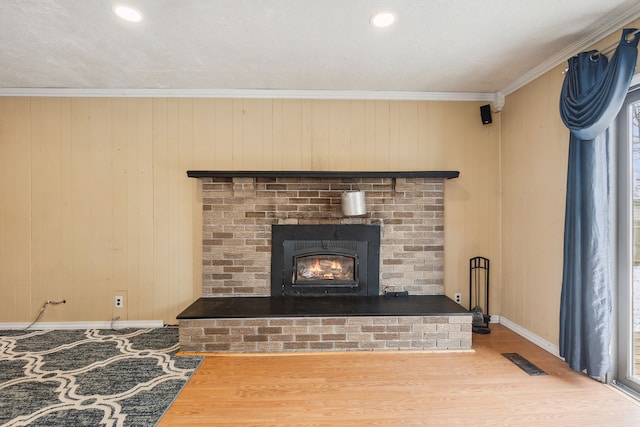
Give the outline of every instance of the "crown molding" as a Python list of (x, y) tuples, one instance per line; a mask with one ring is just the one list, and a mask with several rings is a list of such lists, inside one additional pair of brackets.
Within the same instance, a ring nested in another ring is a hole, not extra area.
[(539, 65), (512, 82), (507, 86), (498, 92), (503, 94), (508, 95), (529, 83), (567, 60), (571, 57), (589, 48), (606, 37), (621, 29), (626, 25), (640, 17), (640, 2), (620, 9), (618, 13), (613, 13), (606, 19), (598, 21), (598, 28), (587, 36), (579, 40), (575, 43), (558, 52)]
[(306, 90), (228, 89), (85, 89), (63, 88), (0, 88), (0, 96), (5, 97), (120, 97), (143, 98), (204, 98), (281, 99), (374, 100), (406, 100), (429, 101), (494, 101), (495, 93), (449, 92), (381, 91), (348, 91)]

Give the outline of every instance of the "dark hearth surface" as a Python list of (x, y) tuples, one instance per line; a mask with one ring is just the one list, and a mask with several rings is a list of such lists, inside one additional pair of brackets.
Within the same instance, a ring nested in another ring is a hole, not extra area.
[(291, 297), (204, 297), (197, 300), (176, 317), (179, 319), (232, 318), (298, 317), (333, 317), (356, 316), (407, 316), (470, 315), (470, 312), (444, 295), (410, 295), (402, 297), (370, 296)]

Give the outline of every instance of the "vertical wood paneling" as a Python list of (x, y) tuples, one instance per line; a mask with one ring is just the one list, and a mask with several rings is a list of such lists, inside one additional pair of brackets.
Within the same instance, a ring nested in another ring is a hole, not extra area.
[(506, 317), (551, 342), (557, 342), (562, 272), (562, 262), (566, 168), (569, 135), (562, 125), (557, 110), (557, 98), (562, 80), (561, 66), (508, 96), (509, 106), (505, 105), (501, 165), (503, 177), (502, 184), (503, 228), (503, 275), (504, 291), (503, 310)]
[(400, 121), (401, 114), (400, 109), (399, 102), (389, 102), (389, 138), (388, 167), (393, 170), (398, 169), (398, 164), (400, 160), (399, 154), (403, 149), (406, 142), (405, 140), (401, 146), (401, 140), (399, 135), (401, 126)]
[(375, 170), (390, 170), (390, 107), (388, 101), (374, 101), (375, 111), (374, 126), (375, 132), (373, 136), (374, 140), (372, 141), (373, 149), (375, 157), (373, 166)]
[(125, 300), (125, 309), (112, 310), (112, 318), (120, 315), (120, 320), (127, 320), (127, 307), (130, 301), (127, 292), (129, 287), (128, 268), (129, 251), (127, 234), (128, 216), (128, 197), (127, 190), (129, 186), (127, 168), (127, 102), (125, 98), (112, 100), (110, 107), (112, 120), (110, 121), (111, 133), (112, 169), (112, 185), (113, 189), (112, 206), (112, 263), (111, 298), (116, 295), (127, 296)]
[(168, 99), (153, 99), (153, 106), (153, 224), (153, 244), (154, 248), (153, 257), (154, 268), (153, 287), (153, 319), (161, 312), (161, 308), (166, 306), (168, 302), (168, 295), (170, 260), (169, 236), (170, 184), (169, 134), (170, 128), (169, 119), (170, 113)]
[(31, 227), (31, 118), (30, 108), (31, 98), (0, 98), (0, 276), (0, 288), (4, 296), (0, 299), (0, 320), (9, 321), (28, 321), (33, 313), (31, 306), (31, 266), (32, 250)]
[[(71, 99), (63, 97), (60, 101), (60, 117), (53, 120), (59, 120), (61, 133), (60, 142), (60, 166), (61, 178), (60, 199), (62, 214), (62, 220), (60, 249), (63, 258), (57, 268), (62, 272), (61, 281), (58, 285), (59, 293), (51, 298), (64, 299), (68, 300), (73, 297), (73, 271), (74, 267), (73, 252), (73, 215), (72, 206), (73, 195), (71, 191), (73, 178), (72, 173), (72, 158), (71, 154), (72, 142), (72, 121), (71, 117), (72, 105)], [(56, 320), (65, 320), (69, 315), (71, 309), (67, 304), (63, 306), (59, 305), (55, 306)]]
[(155, 205), (154, 170), (161, 167), (155, 165), (154, 160), (155, 149), (154, 144), (154, 123), (159, 120), (163, 120), (162, 116), (154, 119), (154, 99), (142, 99), (138, 101), (137, 112), (137, 166), (138, 208), (137, 227), (139, 238), (137, 242), (138, 257), (140, 261), (138, 265), (137, 293), (133, 296), (129, 293), (130, 302), (134, 305), (136, 317), (131, 313), (131, 304), (129, 308), (130, 319), (155, 319), (155, 305), (154, 301), (155, 293), (155, 279), (156, 275), (155, 262)]
[[(176, 303), (179, 293), (175, 284), (180, 282), (180, 274), (181, 256), (179, 243), (181, 239), (180, 230), (180, 181), (185, 178), (179, 173), (180, 161), (180, 143), (181, 139), (180, 126), (181, 117), (179, 107), (180, 99), (173, 98), (168, 100), (167, 119), (167, 203), (167, 246), (168, 262), (166, 282), (166, 287), (162, 293), (164, 299), (156, 308), (156, 318), (168, 318), (172, 310), (176, 308)], [(185, 139), (184, 144), (188, 147), (189, 141)]]
[[(565, 191), (567, 168), (567, 159), (569, 135), (566, 129), (558, 132), (561, 123), (558, 112), (552, 107), (557, 103), (562, 79), (557, 77), (563, 73), (558, 68), (557, 73), (551, 73), (537, 80), (531, 88), (532, 93), (540, 94), (528, 104), (538, 119), (538, 128), (528, 134), (527, 145), (531, 151), (530, 173), (532, 177), (537, 171), (552, 169), (555, 173), (548, 173), (531, 182), (532, 205), (528, 212), (532, 219), (528, 232), (528, 241), (536, 243), (531, 246), (533, 258), (541, 251), (547, 254), (545, 263), (550, 270), (540, 269), (537, 263), (528, 263), (527, 274), (529, 286), (527, 290), (528, 309), (524, 326), (530, 330), (535, 327), (537, 317), (542, 316), (550, 321), (536, 327), (542, 327), (540, 334), (555, 339), (558, 329), (560, 306), (559, 299), (550, 300), (546, 294), (556, 292), (561, 280), (553, 281), (549, 280), (549, 271), (553, 271), (561, 278), (563, 249), (559, 236), (563, 235), (564, 222)], [(548, 141), (543, 147), (536, 147), (541, 141)], [(547, 206), (554, 206), (558, 209), (549, 210)], [(541, 287), (545, 288), (545, 293), (538, 292)]]
[(303, 147), (302, 140), (302, 102), (299, 100), (278, 100), (278, 109), (274, 108), (274, 137), (276, 137), (274, 148), (274, 163), (276, 170), (286, 170), (288, 165), (296, 164), (301, 164), (302, 152)]
[(213, 161), (214, 168), (225, 169), (233, 169), (233, 132), (234, 128), (233, 119), (233, 104), (232, 100), (226, 99), (214, 100), (215, 104), (215, 121), (216, 119), (214, 145), (215, 143), (215, 157)]
[(113, 200), (114, 191), (113, 184), (112, 132), (113, 128), (111, 104), (113, 100), (100, 100), (96, 99), (91, 102), (90, 112), (91, 116), (90, 125), (90, 163), (91, 167), (90, 176), (91, 187), (90, 206), (90, 240), (89, 251), (91, 255), (90, 262), (90, 276), (95, 287), (90, 297), (93, 308), (92, 321), (110, 317), (112, 311), (104, 308), (104, 302), (111, 301), (113, 285)]
[(141, 256), (139, 248), (141, 240), (141, 234), (139, 229), (140, 203), (141, 194), (139, 186), (139, 147), (140, 141), (138, 132), (139, 128), (138, 101), (134, 99), (127, 99), (124, 108), (123, 144), (126, 175), (126, 186), (118, 191), (126, 191), (126, 216), (125, 220), (126, 230), (126, 280), (127, 300), (125, 304), (126, 317), (136, 319), (139, 314), (138, 310), (140, 265), (145, 258)]
[[(497, 173), (499, 166), (497, 153), (498, 147), (497, 141), (499, 136), (499, 117), (495, 116), (493, 125), (484, 126), (479, 119), (463, 121), (460, 125), (460, 133), (457, 137), (463, 141), (462, 150), (454, 155), (458, 158), (463, 158), (465, 180), (463, 182), (465, 191), (470, 195), (462, 207), (463, 215), (461, 219), (464, 235), (460, 242), (461, 248), (459, 252), (462, 256), (459, 262), (459, 271), (464, 266), (468, 269), (468, 259), (476, 255), (488, 257), (491, 261), (492, 273), (492, 291), (491, 312), (499, 312), (499, 292), (499, 281), (494, 279), (498, 276), (500, 263), (498, 238), (499, 234), (499, 177)], [(468, 104), (464, 105), (455, 105), (458, 114), (471, 118), (476, 117), (479, 105)], [(462, 287), (459, 291), (468, 293), (468, 276), (465, 281), (467, 286)], [(482, 193), (483, 197), (476, 197)]]
[[(469, 183), (475, 179), (466, 161), (465, 150), (464, 115), (462, 110), (464, 106), (451, 102), (445, 102), (443, 106), (443, 127), (447, 129), (445, 138), (442, 142), (444, 163), (450, 166), (452, 162), (460, 165), (460, 177), (447, 183), (445, 190), (445, 246), (447, 250), (445, 254), (445, 280), (447, 284), (452, 282), (454, 288), (464, 283), (468, 289), (468, 259), (476, 254), (470, 255), (466, 247), (472, 239), (467, 239), (467, 227), (474, 227), (478, 225), (465, 223), (467, 204), (479, 197), (484, 197), (485, 195), (475, 194), (467, 189)], [(457, 248), (450, 252), (449, 248)], [(451, 291), (446, 287), (447, 292)]]
[(400, 113), (401, 111), (401, 119), (399, 132), (400, 140), (407, 144), (406, 150), (399, 150), (398, 163), (398, 168), (419, 169), (420, 164), (418, 155), (419, 151), (418, 147), (419, 143), (418, 138), (419, 123), (418, 106), (418, 102), (401, 103)]
[(395, 102), (391, 103), (390, 138), (390, 168), (395, 170), (400, 169), (418, 169), (418, 106), (417, 102), (409, 102)]
[(192, 122), (189, 124), (184, 123), (184, 126), (191, 127), (193, 136), (193, 145), (197, 155), (194, 155), (192, 165), (194, 169), (201, 170), (207, 170), (214, 167), (216, 159), (216, 125), (218, 121), (216, 114), (216, 100), (197, 98), (190, 101), (193, 107)]
[[(376, 134), (377, 130), (376, 123), (376, 110), (377, 104), (373, 102), (366, 102), (364, 106), (364, 122), (365, 128), (364, 132), (365, 146), (365, 150), (360, 157), (364, 160), (363, 167), (364, 170), (376, 170)], [(356, 153), (352, 151), (352, 155), (357, 155)]]
[[(176, 147), (178, 151), (176, 168), (174, 174), (177, 202), (174, 207), (176, 215), (177, 241), (171, 242), (174, 247), (178, 261), (176, 274), (174, 281), (170, 283), (169, 301), (171, 302), (163, 319), (172, 319), (175, 315), (187, 307), (199, 294), (194, 289), (196, 285), (194, 278), (194, 235), (195, 230), (193, 220), (197, 205), (193, 202), (198, 198), (197, 187), (193, 180), (186, 177), (185, 171), (191, 168), (194, 162), (194, 105), (192, 100), (178, 100), (178, 137)], [(201, 287), (201, 276), (198, 271), (198, 287)], [(200, 234), (201, 226), (199, 226), (197, 235)], [(202, 209), (197, 209), (199, 215)]]
[[(198, 182), (186, 177), (187, 169), (359, 170), (460, 169), (463, 178), (447, 182), (447, 244), (446, 271), (456, 280), (466, 282), (467, 265), (457, 263), (467, 257), (466, 248), (483, 244), (474, 241), (493, 238), (485, 232), (471, 232), (477, 221), (494, 221), (487, 200), (489, 190), (482, 186), (497, 177), (497, 169), (486, 165), (496, 154), (497, 135), (484, 132), (476, 116), (477, 103), (451, 103), (327, 100), (158, 99), (32, 99), (2, 100), (2, 114), (9, 114), (11, 125), (2, 122), (0, 148), (21, 167), (5, 161), (10, 178), (2, 182), (3, 200), (13, 208), (2, 207), (2, 219), (15, 223), (15, 227), (0, 227), (9, 242), (0, 242), (2, 254), (11, 253), (14, 246), (21, 255), (2, 262), (2, 286), (11, 299), (28, 305), (28, 316), (10, 310), (0, 318), (6, 321), (28, 320), (44, 298), (52, 299), (59, 293), (70, 302), (50, 314), (52, 320), (110, 320), (114, 313), (113, 294), (120, 291), (127, 296), (125, 316), (131, 319), (161, 319), (174, 324), (176, 315), (200, 293), (200, 253), (201, 211)], [(34, 165), (26, 180), (15, 178)], [(470, 146), (480, 135), (486, 139), (476, 147)], [(21, 284), (8, 285), (6, 277)], [(37, 201), (31, 210), (32, 194)]]
[(242, 151), (239, 155), (242, 160), (242, 169), (251, 170), (260, 170), (265, 168), (265, 158), (266, 154), (263, 142), (264, 125), (263, 106), (263, 100), (248, 99), (243, 101), (242, 106), (241, 120), (242, 128), (240, 134), (242, 141)]
[[(90, 129), (92, 99), (78, 99), (72, 100), (71, 120), (72, 124), (71, 141), (71, 193), (73, 226), (72, 239), (72, 257), (73, 261), (72, 284), (73, 293), (68, 303), (71, 310), (71, 319), (93, 319), (94, 313), (93, 299), (94, 295), (93, 291), (96, 284), (93, 276), (91, 263), (92, 255), (90, 248), (94, 227), (91, 216), (92, 196), (91, 134)], [(43, 179), (42, 175), (34, 177), (36, 179)]]
[(300, 105), (301, 109), (300, 113), (301, 129), (299, 147), (300, 156), (298, 161), (292, 164), (300, 163), (301, 167), (300, 170), (313, 170), (317, 167), (314, 164), (314, 150), (313, 148), (315, 143), (314, 136), (314, 109), (315, 101), (303, 100)]
[[(49, 179), (44, 180), (40, 179), (32, 181), (32, 240), (34, 247), (32, 282), (32, 307), (38, 311), (45, 300), (60, 300), (68, 297), (66, 292), (69, 288), (71, 267), (69, 234), (64, 231), (69, 229), (68, 193), (64, 185), (66, 181), (64, 177), (68, 170), (63, 169), (68, 165), (67, 151), (63, 150), (68, 146), (68, 132), (69, 114), (68, 103), (59, 98), (42, 99), (38, 109), (38, 124), (33, 127), (38, 129), (32, 132), (32, 166)], [(50, 306), (45, 315), (45, 320), (59, 320), (62, 310), (67, 308), (60, 306)]]
[(286, 145), (284, 127), (284, 100), (277, 99), (272, 101), (272, 164), (274, 170), (283, 170), (284, 161), (283, 156), (284, 152), (283, 147)]
[(245, 170), (245, 162), (249, 162), (244, 157), (245, 150), (244, 131), (244, 120), (245, 112), (244, 105), (245, 99), (235, 99), (231, 101), (232, 122), (231, 137), (229, 140), (231, 143), (232, 160), (230, 169), (235, 170)]
[(444, 121), (445, 103), (429, 102), (425, 103), (420, 103), (420, 108), (424, 115), (424, 119), (419, 124), (425, 128), (419, 128), (423, 137), (420, 149), (425, 155), (421, 156), (426, 167), (430, 169), (432, 168), (437, 169), (436, 165), (440, 165), (445, 169), (457, 167), (453, 163), (453, 159), (449, 162), (452, 166), (447, 166), (444, 150), (445, 144), (442, 142), (446, 140), (446, 127), (441, 125)]
[(273, 154), (274, 150), (273, 129), (274, 118), (273, 115), (273, 100), (261, 100), (262, 108), (262, 136), (263, 156), (261, 170), (273, 170), (274, 168)]
[[(31, 313), (37, 312), (46, 299), (57, 299), (64, 273), (61, 265), (65, 256), (62, 252), (62, 220), (63, 214), (61, 204), (61, 139), (60, 100), (56, 98), (39, 99), (31, 105), (32, 128), (31, 157), (32, 167), (48, 179), (37, 179), (32, 182), (32, 211), (31, 215), (32, 243), (32, 292)], [(54, 310), (49, 310), (46, 314), (48, 320), (52, 320), (55, 316)]]
[(330, 170), (330, 146), (329, 142), (330, 134), (330, 101), (316, 101), (312, 103), (311, 130), (311, 138), (312, 143), (311, 152), (312, 157), (311, 162), (313, 170)]
[(503, 177), (510, 177), (501, 181), (502, 228), (502, 241), (503, 246), (502, 261), (504, 266), (502, 272), (502, 280), (504, 287), (502, 294), (502, 302), (503, 314), (509, 319), (515, 322), (521, 321), (515, 316), (518, 312), (514, 311), (516, 296), (521, 294), (520, 285), (524, 281), (523, 276), (524, 270), (517, 266), (525, 259), (523, 255), (524, 245), (514, 245), (518, 241), (524, 241), (523, 229), (521, 220), (524, 216), (522, 200), (519, 196), (520, 179), (513, 179), (520, 176), (519, 171), (522, 159), (519, 154), (523, 148), (524, 139), (518, 135), (525, 125), (525, 106), (524, 97), (512, 94), (509, 98), (509, 107), (506, 106), (501, 114), (503, 121), (501, 152), (501, 169)]
[(349, 101), (334, 101), (330, 104), (329, 119), (329, 134), (328, 138), (329, 142), (328, 152), (329, 164), (329, 169), (338, 171), (345, 170), (349, 170), (351, 161), (349, 148), (350, 142), (350, 130), (351, 122)]
[(367, 170), (366, 166), (367, 160), (366, 156), (368, 151), (366, 144), (365, 104), (365, 101), (351, 101), (349, 104), (349, 114), (350, 120), (346, 130), (348, 133), (348, 141), (346, 146), (342, 148), (349, 163), (345, 166), (344, 170)]

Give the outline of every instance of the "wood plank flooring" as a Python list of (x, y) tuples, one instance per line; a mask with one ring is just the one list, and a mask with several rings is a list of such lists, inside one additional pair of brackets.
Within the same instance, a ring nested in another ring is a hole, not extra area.
[[(609, 387), (571, 370), (562, 361), (500, 325), (492, 325), (492, 333), (488, 335), (473, 335), (475, 352), (443, 353), (411, 352), (365, 352), (292, 355), (208, 356), (158, 426), (468, 426), (597, 426), (616, 427), (640, 425), (640, 403)], [(517, 353), (548, 373), (544, 376), (530, 376), (500, 354)]]

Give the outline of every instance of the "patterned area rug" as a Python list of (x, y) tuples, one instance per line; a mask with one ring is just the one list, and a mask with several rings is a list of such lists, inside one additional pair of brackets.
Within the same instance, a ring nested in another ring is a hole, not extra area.
[(0, 426), (155, 426), (201, 362), (202, 357), (178, 357), (178, 328), (162, 328), (158, 329), (20, 331), (0, 331)]

